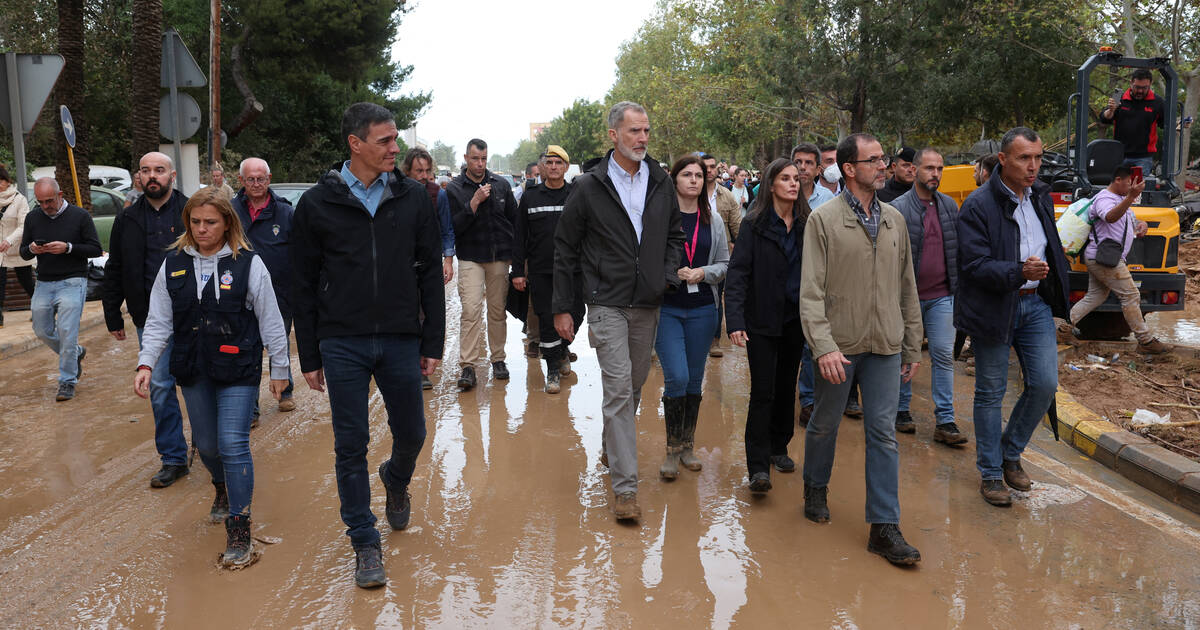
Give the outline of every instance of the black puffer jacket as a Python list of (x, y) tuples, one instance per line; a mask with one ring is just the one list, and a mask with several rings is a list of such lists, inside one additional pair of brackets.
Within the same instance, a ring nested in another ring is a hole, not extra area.
[[(942, 231), (943, 246), (950, 293), (953, 294), (957, 286), (958, 276), (958, 237), (957, 230), (958, 208), (953, 199), (947, 195), (934, 191), (934, 198)], [(926, 209), (913, 188), (890, 203), (904, 216), (909, 233), (915, 274), (920, 268), (920, 261), (923, 249), (924, 225), (924, 213)]]

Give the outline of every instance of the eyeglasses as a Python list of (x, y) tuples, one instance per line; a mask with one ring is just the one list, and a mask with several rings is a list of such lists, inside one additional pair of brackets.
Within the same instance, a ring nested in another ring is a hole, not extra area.
[(245, 177), (241, 180), (247, 184), (263, 184), (269, 182), (269, 178), (255, 177)]
[(879, 155), (865, 159), (857, 160), (851, 160), (850, 163), (872, 163), (876, 165), (884, 165), (886, 159), (884, 155)]

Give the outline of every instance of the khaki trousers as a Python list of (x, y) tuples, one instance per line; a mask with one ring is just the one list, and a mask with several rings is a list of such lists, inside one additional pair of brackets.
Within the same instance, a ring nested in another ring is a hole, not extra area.
[(474, 366), (483, 358), (484, 350), (482, 337), (483, 317), (483, 305), (486, 297), (487, 309), (487, 341), (491, 353), (490, 362), (505, 361), (506, 317), (506, 302), (508, 293), (510, 261), (499, 261), (488, 263), (478, 263), (459, 259), (458, 289), (461, 305), (460, 348), (460, 367)]
[(1125, 320), (1139, 343), (1147, 343), (1153, 338), (1153, 334), (1145, 322), (1140, 309), (1140, 293), (1123, 259), (1116, 267), (1107, 267), (1088, 259), (1086, 263), (1089, 275), (1089, 288), (1084, 298), (1074, 305), (1070, 313), (1071, 322), (1075, 325), (1084, 317), (1107, 300), (1110, 292), (1115, 292), (1121, 304)]

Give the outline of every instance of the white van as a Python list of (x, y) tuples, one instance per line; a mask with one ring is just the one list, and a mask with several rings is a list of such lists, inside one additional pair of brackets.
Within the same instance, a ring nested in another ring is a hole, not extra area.
[[(132, 181), (130, 172), (123, 168), (100, 165), (89, 165), (89, 177), (90, 185), (112, 188), (124, 186), (127, 190)], [(33, 181), (45, 177), (55, 177), (55, 166), (45, 166), (33, 170), (30, 176)]]

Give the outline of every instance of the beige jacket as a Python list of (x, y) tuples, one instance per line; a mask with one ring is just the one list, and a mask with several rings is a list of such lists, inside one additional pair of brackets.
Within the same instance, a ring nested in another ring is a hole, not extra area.
[(741, 214), (741, 210), (738, 203), (731, 192), (719, 183), (715, 183), (717, 192), (716, 203), (716, 210), (728, 228), (730, 237), (729, 244), (732, 246), (737, 236), (742, 218)]
[(805, 226), (802, 260), (802, 281), (799, 305), (804, 331), (815, 359), (836, 350), (848, 355), (867, 353), (886, 355), (901, 353), (903, 364), (920, 362), (923, 325), (913, 268), (910, 242), (904, 217), (892, 206), (882, 203), (879, 228), (875, 246), (847, 202), (839, 195), (813, 211)]
[(0, 255), (0, 267), (24, 267), (33, 265), (36, 259), (26, 260), (22, 259), (19, 253), (25, 219), (29, 211), (27, 199), (18, 193), (15, 185), (10, 185), (4, 192), (0, 192), (0, 208), (7, 206), (0, 221), (0, 240), (9, 243), (8, 251)]

